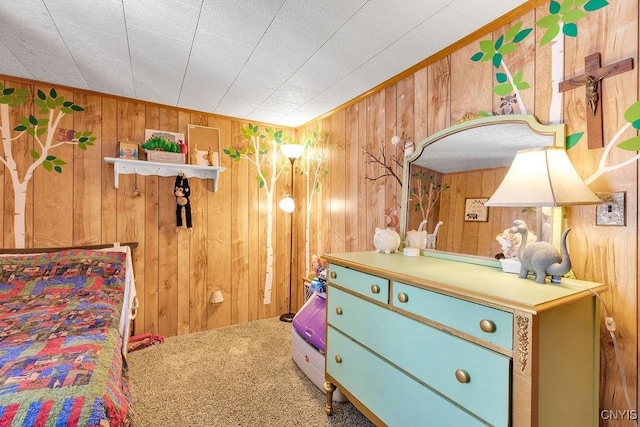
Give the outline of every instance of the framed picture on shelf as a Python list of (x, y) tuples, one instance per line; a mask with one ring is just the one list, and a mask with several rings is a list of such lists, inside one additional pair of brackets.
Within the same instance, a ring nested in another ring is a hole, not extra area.
[(195, 125), (188, 125), (188, 141), (189, 163), (198, 165), (209, 166), (220, 166), (220, 130), (217, 128)]
[(176, 143), (180, 145), (185, 145), (185, 138), (184, 133), (171, 132), (167, 131), (151, 129), (145, 129), (145, 141), (146, 141), (153, 137), (161, 137)]
[(465, 209), (464, 220), (471, 222), (488, 222), (488, 208), (485, 204), (488, 200), (488, 198), (465, 198)]
[(124, 159), (133, 159), (137, 160), (139, 157), (139, 145), (133, 142), (129, 142), (128, 140), (119, 142), (118, 153), (118, 157)]

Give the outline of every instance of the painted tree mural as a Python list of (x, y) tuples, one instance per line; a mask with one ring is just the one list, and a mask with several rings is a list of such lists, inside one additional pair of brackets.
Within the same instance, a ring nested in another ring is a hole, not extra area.
[[(541, 47), (550, 44), (552, 51), (551, 55), (552, 65), (552, 97), (549, 114), (552, 123), (559, 123), (561, 118), (562, 104), (562, 95), (558, 88), (558, 83), (563, 80), (564, 36), (577, 37), (578, 33), (577, 22), (585, 17), (591, 12), (601, 9), (609, 4), (606, 0), (566, 0), (561, 2), (551, 1), (549, 5), (549, 14), (536, 22), (537, 26), (545, 31), (539, 43)], [(530, 84), (523, 80), (522, 70), (511, 74), (504, 59), (510, 53), (515, 51), (518, 44), (531, 34), (532, 28), (522, 29), (522, 21), (513, 26), (503, 35), (495, 40), (484, 40), (479, 42), (480, 50), (471, 57), (471, 61), (478, 62), (491, 61), (493, 66), (498, 70), (495, 75), (497, 84), (492, 88), (495, 94), (504, 98), (509, 97), (512, 90), (521, 114), (527, 114), (526, 108), (520, 96), (520, 91), (530, 88)], [(577, 136), (569, 136), (578, 140), (582, 133)]]
[[(588, 185), (607, 172), (618, 169), (633, 163), (640, 158), (640, 154), (637, 153), (640, 150), (640, 136), (635, 136), (621, 142), (616, 145), (616, 142), (625, 131), (632, 126), (636, 131), (640, 129), (640, 101), (636, 101), (625, 111), (624, 116), (627, 123), (622, 127), (618, 131), (606, 145), (602, 155), (597, 169), (592, 175), (584, 180)], [(621, 149), (628, 151), (635, 152), (636, 155), (619, 163), (606, 165), (612, 149), (616, 146)]]
[[(563, 78), (564, 46), (564, 37), (577, 37), (579, 29), (577, 23), (591, 13), (610, 5), (606, 0), (566, 0), (561, 2), (552, 0), (549, 4), (549, 14), (536, 22), (536, 26), (545, 31), (540, 40), (540, 47), (550, 44), (552, 51), (552, 86), (553, 90), (549, 113), (551, 122), (559, 123), (561, 119), (562, 103), (562, 94), (557, 87)], [(496, 84), (493, 89), (495, 95), (506, 96), (513, 90), (517, 99), (522, 115), (527, 113), (518, 92), (530, 87), (527, 82), (522, 81), (522, 74), (519, 70), (512, 77), (507, 68), (504, 57), (516, 49), (516, 44), (522, 41), (530, 34), (532, 29), (521, 29), (522, 22), (516, 24), (494, 42), (490, 39), (479, 42), (480, 50), (471, 57), (471, 61), (478, 62), (491, 61), (496, 70), (501, 66), (504, 72), (496, 71)], [(640, 137), (634, 137), (616, 144), (623, 133), (629, 128), (640, 129), (640, 100), (631, 105), (623, 114), (627, 124), (620, 128), (606, 145), (600, 160), (598, 169), (584, 181), (589, 185), (605, 173), (628, 165), (640, 159), (640, 154), (617, 164), (606, 164), (614, 147), (633, 152), (640, 150)], [(584, 132), (578, 132), (567, 136), (565, 144), (567, 149), (574, 147), (584, 136)], [(487, 115), (486, 111), (481, 114)]]
[(264, 190), (266, 198), (267, 217), (266, 236), (266, 268), (263, 304), (270, 304), (273, 279), (273, 264), (274, 260), (273, 241), (274, 216), (273, 209), (273, 198), (277, 180), (284, 171), (288, 169), (289, 161), (280, 154), (280, 145), (288, 141), (282, 131), (266, 127), (263, 132), (258, 125), (248, 124), (241, 129), (245, 145), (239, 148), (226, 148), (222, 151), (236, 162), (247, 160), (256, 169), (256, 179), (260, 189)]
[(326, 151), (330, 143), (328, 139), (328, 132), (324, 132), (314, 131), (305, 143), (305, 152), (301, 158), (297, 160), (296, 167), (299, 173), (305, 177), (305, 193), (306, 197), (305, 204), (305, 261), (305, 277), (309, 277), (309, 267), (311, 258), (310, 247), (310, 232), (311, 214), (316, 194), (321, 190), (321, 182), (328, 174), (326, 163), (327, 158)]
[(493, 92), (498, 96), (505, 97), (510, 94), (513, 90), (522, 114), (527, 114), (526, 109), (520, 95), (520, 90), (528, 89), (531, 85), (523, 79), (523, 71), (518, 71), (511, 75), (503, 58), (517, 49), (517, 45), (531, 33), (532, 28), (522, 29), (522, 22), (516, 24), (494, 42), (493, 40), (484, 40), (479, 42), (480, 51), (474, 54), (470, 59), (475, 62), (482, 62), (491, 61), (494, 68), (499, 70), (501, 66), (503, 71), (497, 71), (495, 75), (497, 83), (493, 88)]
[[(12, 183), (15, 201), (14, 206), (14, 243), (16, 248), (25, 248), (25, 222), (26, 196), (28, 185), (36, 169), (42, 167), (49, 172), (62, 173), (62, 169), (66, 162), (52, 154), (53, 150), (62, 145), (74, 145), (84, 150), (93, 145), (96, 138), (92, 136), (92, 132), (75, 132), (72, 138), (55, 138), (60, 135), (57, 129), (61, 121), (65, 116), (83, 111), (82, 107), (66, 100), (53, 89), (47, 94), (39, 89), (33, 98), (27, 89), (19, 88), (5, 88), (0, 82), (0, 132), (2, 139), (3, 154), (0, 161), (7, 169)], [(26, 134), (33, 138), (33, 147), (29, 153), (33, 161), (24, 171), (20, 170), (14, 156), (13, 149), (17, 146), (14, 142)], [(18, 124), (12, 128), (10, 121), (9, 109), (25, 104), (33, 100), (34, 109), (38, 109), (37, 115), (21, 116), (18, 120)]]

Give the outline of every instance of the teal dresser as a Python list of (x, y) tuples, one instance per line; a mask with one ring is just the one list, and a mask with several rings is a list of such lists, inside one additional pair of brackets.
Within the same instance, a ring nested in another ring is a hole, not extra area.
[(480, 426), (502, 426), (581, 427), (598, 426), (599, 304), (594, 294), (606, 290), (606, 286), (597, 283), (566, 279), (561, 285), (537, 284), (491, 266), (431, 257), (406, 257), (400, 254), (382, 254), (375, 251), (324, 255), (330, 264), (327, 294), (327, 334), (326, 367), (327, 414), (333, 413), (332, 392), (338, 387), (350, 401), (377, 425), (455, 427)]

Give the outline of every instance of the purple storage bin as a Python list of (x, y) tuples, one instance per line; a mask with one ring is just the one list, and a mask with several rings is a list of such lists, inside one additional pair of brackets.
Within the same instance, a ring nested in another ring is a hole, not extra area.
[(325, 328), (326, 316), (326, 300), (318, 295), (314, 293), (298, 312), (293, 319), (293, 326), (300, 336), (308, 342), (314, 347), (324, 353), (326, 348)]

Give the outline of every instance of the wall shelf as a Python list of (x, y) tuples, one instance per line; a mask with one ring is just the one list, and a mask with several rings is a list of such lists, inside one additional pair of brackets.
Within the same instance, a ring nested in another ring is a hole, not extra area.
[(118, 190), (119, 182), (119, 174), (136, 174), (145, 176), (154, 175), (165, 177), (176, 176), (183, 173), (187, 178), (214, 179), (213, 190), (215, 193), (218, 188), (218, 177), (219, 173), (224, 171), (225, 167), (219, 167), (184, 164), (175, 164), (116, 158), (110, 157), (103, 158), (107, 163), (114, 164), (114, 187)]

